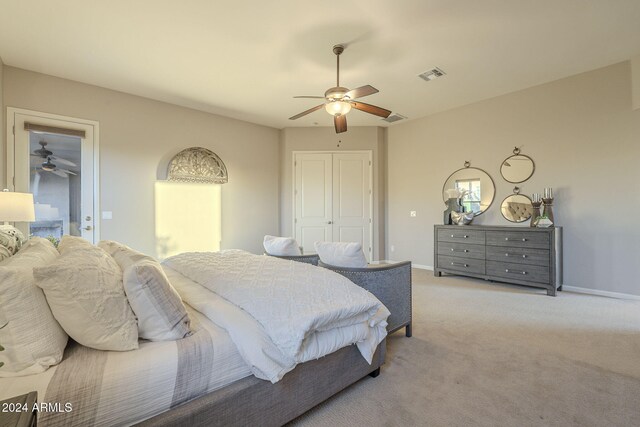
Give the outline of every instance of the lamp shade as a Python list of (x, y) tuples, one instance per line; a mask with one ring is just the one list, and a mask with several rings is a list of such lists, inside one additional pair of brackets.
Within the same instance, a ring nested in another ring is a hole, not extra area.
[(34, 207), (33, 194), (2, 191), (0, 194), (0, 221), (13, 222), (30, 222), (35, 221), (35, 211)]

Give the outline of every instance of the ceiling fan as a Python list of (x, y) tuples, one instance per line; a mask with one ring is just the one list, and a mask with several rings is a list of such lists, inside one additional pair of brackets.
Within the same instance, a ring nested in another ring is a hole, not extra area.
[(385, 118), (387, 118), (392, 112), (383, 108), (357, 101), (355, 99), (360, 98), (377, 93), (377, 89), (369, 85), (362, 86), (352, 90), (340, 86), (339, 77), (339, 68), (340, 64), (339, 59), (345, 47), (339, 44), (333, 47), (333, 51), (337, 59), (337, 79), (336, 86), (329, 89), (325, 92), (324, 96), (296, 96), (293, 98), (302, 98), (325, 99), (325, 103), (321, 104), (289, 118), (291, 120), (295, 120), (324, 107), (326, 111), (334, 117), (334, 124), (336, 133), (347, 132), (347, 127), (346, 114), (353, 108), (375, 115)]
[(53, 152), (46, 148), (48, 142), (40, 141), (41, 148), (34, 151), (31, 155), (33, 157), (37, 157), (46, 160), (39, 165), (38, 165), (37, 169), (52, 173), (61, 177), (66, 177), (70, 174), (73, 175), (77, 175), (77, 173), (67, 169), (60, 168), (51, 161), (54, 160), (59, 163), (68, 166), (73, 167), (77, 166), (74, 162), (58, 157), (53, 156)]

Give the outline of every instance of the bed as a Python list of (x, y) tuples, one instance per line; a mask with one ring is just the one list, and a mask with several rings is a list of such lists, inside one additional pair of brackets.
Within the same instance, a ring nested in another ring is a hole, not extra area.
[[(377, 376), (385, 355), (385, 320), (379, 321), (375, 329), (377, 336), (365, 344), (345, 345), (334, 338), (327, 340), (322, 327), (317, 336), (307, 342), (305, 348), (286, 357), (266, 344), (261, 347), (263, 325), (241, 308), (207, 288), (207, 280), (225, 268), (230, 269), (232, 279), (228, 291), (232, 293), (245, 282), (249, 286), (255, 286), (256, 277), (275, 277), (275, 283), (284, 275), (302, 276), (317, 284), (320, 276), (326, 278), (326, 272), (310, 270), (319, 267), (266, 257), (249, 256), (239, 251), (218, 262), (207, 254), (184, 256), (162, 265), (165, 273), (182, 298), (191, 318), (193, 334), (181, 340), (157, 342), (141, 341), (138, 350), (123, 352), (94, 350), (70, 341), (61, 363), (39, 374), (9, 378), (0, 378), (0, 399), (38, 390), (39, 401), (58, 405), (56, 410), (41, 412), (37, 420), (40, 426), (99, 425), (109, 426), (120, 425), (283, 425), (344, 388), (368, 375)], [(209, 269), (192, 269), (194, 264), (209, 264)], [(215, 279), (216, 285), (224, 281), (222, 275)], [(327, 355), (316, 357), (318, 348)]]

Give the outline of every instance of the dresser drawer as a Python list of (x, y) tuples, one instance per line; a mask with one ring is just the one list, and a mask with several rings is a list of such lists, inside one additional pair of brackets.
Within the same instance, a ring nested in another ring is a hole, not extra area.
[(460, 230), (451, 228), (447, 229), (438, 229), (437, 236), (438, 242), (445, 242), (468, 243), (485, 245), (485, 231), (477, 230), (470, 230), (463, 226), (459, 226)]
[(466, 273), (485, 274), (485, 260), (481, 260), (468, 258), (463, 258), (439, 255), (438, 258), (438, 268), (442, 269), (458, 271), (462, 273)]
[(549, 268), (540, 266), (502, 262), (491, 261), (487, 261), (486, 264), (487, 275), (506, 279), (526, 281), (541, 283), (549, 283)]
[(478, 259), (485, 259), (485, 245), (478, 245), (461, 243), (447, 242), (438, 242), (438, 255)]
[(486, 231), (486, 244), (494, 246), (507, 246), (515, 248), (533, 248), (548, 249), (550, 244), (550, 237), (548, 232), (528, 232), (506, 231)]
[(486, 259), (488, 260), (513, 263), (521, 264), (536, 265), (547, 267), (549, 266), (550, 258), (549, 260), (550, 254), (549, 250), (541, 249), (537, 249), (512, 247), (486, 246)]

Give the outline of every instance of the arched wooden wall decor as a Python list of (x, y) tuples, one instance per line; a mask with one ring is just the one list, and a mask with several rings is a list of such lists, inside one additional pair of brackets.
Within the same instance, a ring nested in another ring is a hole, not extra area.
[(167, 177), (168, 181), (223, 184), (228, 182), (228, 175), (226, 167), (222, 160), (213, 152), (205, 148), (199, 147), (193, 147), (183, 150), (175, 155), (169, 163), (168, 168)]

